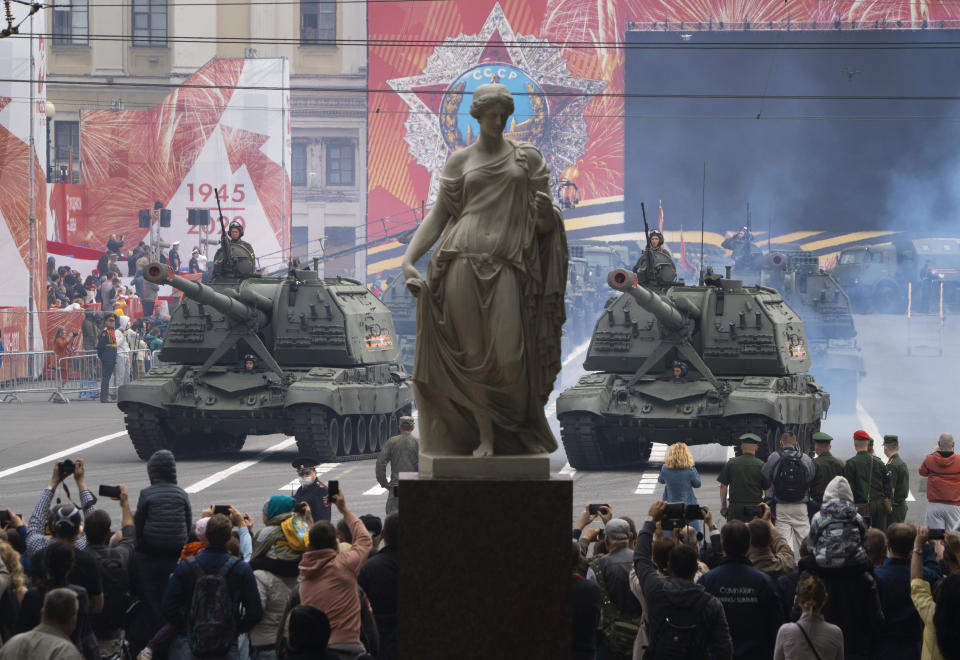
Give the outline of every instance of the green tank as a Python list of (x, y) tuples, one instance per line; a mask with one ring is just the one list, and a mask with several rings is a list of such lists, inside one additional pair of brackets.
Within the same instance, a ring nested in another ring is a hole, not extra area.
[[(653, 442), (734, 445), (741, 434), (751, 432), (762, 437), (761, 456), (775, 448), (784, 429), (794, 430), (804, 452), (812, 449), (812, 437), (831, 401), (809, 372), (810, 358), (803, 322), (774, 288), (743, 285), (741, 281), (715, 275), (709, 270), (702, 286), (687, 286), (679, 282), (654, 290), (637, 283), (637, 274), (621, 268), (608, 274), (608, 285), (623, 294), (610, 300), (596, 323), (584, 366), (587, 372), (574, 387), (559, 394), (556, 408), (561, 427), (561, 437), (570, 465), (579, 470), (627, 469), (646, 465)], [(680, 377), (674, 377), (674, 366), (681, 368)]]
[[(212, 283), (202, 284), (178, 276), (165, 265), (154, 263), (145, 268), (144, 279), (181, 290), (185, 297), (171, 316), (159, 358), (165, 364), (119, 389), (118, 405), (125, 414), (126, 428), (138, 455), (145, 460), (157, 449), (170, 449), (179, 454), (240, 449), (247, 435), (282, 433), (295, 436), (299, 452), (331, 462), (374, 456), (396, 430), (398, 417), (411, 412), (413, 396), (406, 371), (397, 360), (399, 348), (390, 310), (360, 282), (342, 277), (319, 279), (316, 272), (293, 264), (285, 277), (259, 276), (252, 267), (252, 259), (236, 246), (231, 249), (242, 254), (236, 259), (216, 261)], [(247, 355), (252, 357), (253, 370), (247, 368)]]
[(834, 410), (853, 412), (856, 408), (859, 379), (866, 374), (862, 352), (856, 340), (857, 334), (849, 297), (831, 273), (820, 269), (817, 256), (792, 245), (773, 245), (763, 268), (764, 283), (778, 289), (785, 299), (804, 321), (812, 362), (811, 371), (830, 393)]

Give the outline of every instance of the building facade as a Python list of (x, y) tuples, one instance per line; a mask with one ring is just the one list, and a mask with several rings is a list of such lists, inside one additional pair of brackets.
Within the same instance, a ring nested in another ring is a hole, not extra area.
[(291, 183), (292, 208), (291, 255), (303, 259), (348, 251), (347, 255), (322, 261), (326, 276), (338, 274), (365, 279), (365, 251), (348, 249), (365, 241), (367, 124), (366, 79), (366, 3), (325, 0), (292, 3), (224, 0), (196, 3), (161, 0), (57, 0), (47, 15), (48, 31), (54, 36), (47, 41), (49, 99), (57, 109), (50, 125), (50, 181), (81, 183), (80, 144), (83, 138), (80, 112), (95, 109), (145, 109), (155, 107), (175, 87), (213, 58), (286, 57), (290, 73), (291, 161), (286, 164)]

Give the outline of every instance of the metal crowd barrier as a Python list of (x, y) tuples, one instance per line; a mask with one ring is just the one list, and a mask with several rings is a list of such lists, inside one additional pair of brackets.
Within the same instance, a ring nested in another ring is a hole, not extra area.
[(0, 352), (0, 403), (22, 402), (20, 395), (30, 393), (50, 393), (50, 400), (56, 400), (58, 380), (56, 356), (52, 351), (26, 351), (22, 352)]
[[(59, 359), (57, 370), (59, 379), (56, 396), (50, 399), (63, 403), (69, 403), (71, 397), (80, 400), (98, 400), (101, 392), (102, 365), (96, 353), (91, 352), (71, 355)], [(116, 365), (110, 381), (109, 393), (111, 397), (115, 396), (119, 386), (142, 376), (146, 371), (150, 353), (148, 349), (118, 352)]]

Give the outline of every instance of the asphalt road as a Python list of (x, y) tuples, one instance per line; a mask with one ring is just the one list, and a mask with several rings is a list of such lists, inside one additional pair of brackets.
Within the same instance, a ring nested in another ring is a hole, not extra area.
[[(910, 325), (903, 316), (856, 316), (868, 374), (860, 383), (857, 413), (829, 414), (822, 429), (835, 437), (834, 454), (843, 459), (853, 455), (852, 433), (861, 427), (878, 438), (886, 432), (900, 435), (903, 458), (910, 468), (912, 500), (909, 504), (909, 520), (921, 521), (925, 507), (924, 485), (915, 470), (926, 454), (934, 450), (940, 432), (957, 432), (954, 394), (960, 381), (960, 330), (948, 320), (942, 332), (942, 357), (928, 347), (937, 345), (936, 332), (920, 333), (917, 321)], [(85, 401), (57, 404), (37, 395), (24, 397), (24, 402), (0, 404), (0, 506), (28, 515), (51, 476), (54, 461), (60, 457), (85, 458), (87, 465), (87, 483), (94, 491), (99, 484), (126, 484), (134, 495), (149, 483), (144, 463), (138, 459), (124, 432), (122, 415), (116, 406)], [(189, 491), (195, 512), (209, 504), (233, 504), (256, 515), (268, 497), (279, 492), (292, 493), (296, 476), (290, 464), (297, 453), (293, 440), (281, 435), (249, 437), (244, 450), (228, 456), (178, 460), (178, 482)], [(590, 473), (573, 471), (567, 464), (561, 447), (551, 458), (552, 469), (573, 475), (574, 501), (571, 520), (587, 501), (609, 503), (616, 513), (643, 519), (649, 506), (663, 491), (656, 481), (665, 448), (661, 445), (654, 448), (651, 465), (644, 471)], [(386, 494), (376, 483), (373, 460), (322, 465), (323, 480), (338, 479), (351, 510), (383, 516)], [(694, 455), (703, 480), (699, 501), (715, 507), (720, 503), (716, 477), (728, 455), (728, 449), (714, 445), (695, 448)], [(572, 385), (580, 375), (585, 344), (570, 347), (561, 376), (561, 389)], [(558, 437), (559, 427), (554, 414), (553, 397), (548, 404), (547, 414)], [(103, 502), (109, 512), (118, 516), (120, 507), (114, 502)]]

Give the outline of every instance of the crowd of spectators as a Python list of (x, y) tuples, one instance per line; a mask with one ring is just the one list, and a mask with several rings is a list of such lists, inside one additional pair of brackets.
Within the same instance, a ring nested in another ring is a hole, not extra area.
[[(259, 521), (229, 505), (211, 507), (194, 516), (187, 493), (177, 484), (176, 461), (171, 451), (159, 450), (146, 463), (151, 485), (141, 490), (134, 510), (126, 486), (100, 487), (100, 499), (111, 498), (119, 504), (119, 525), (88, 487), (85, 460), (58, 461), (28, 521), (7, 509), (0, 541), (0, 660), (47, 658), (95, 660), (226, 658), (231, 660), (396, 658), (398, 515), (358, 517), (350, 511), (342, 492), (330, 496), (329, 501), (340, 512), (345, 534), (327, 520), (314, 521), (308, 504), (277, 493), (265, 501)], [(53, 502), (59, 488), (71, 503)], [(67, 487), (72, 475), (75, 494)]]
[[(697, 501), (694, 490), (702, 484), (688, 450), (679, 443), (670, 447), (659, 480), (666, 485), (663, 500), (651, 505), (646, 522), (638, 526), (630, 516), (616, 517), (610, 504), (587, 504), (573, 529), (573, 657), (579, 660), (682, 658), (908, 660), (960, 659), (960, 524), (953, 519), (960, 504), (960, 464), (955, 457), (952, 437), (945, 433), (919, 470), (932, 494), (924, 527), (905, 522), (906, 507), (896, 507), (907, 495), (896, 436), (885, 436), (886, 464), (874, 455), (871, 437), (860, 430), (852, 437), (857, 454), (845, 463), (830, 455), (831, 437), (817, 433), (816, 461), (799, 451), (796, 436), (783, 434), (779, 449), (764, 460), (756, 456), (760, 438), (745, 433), (736, 456), (720, 471), (720, 516)], [(590, 525), (599, 518), (603, 527)]]

